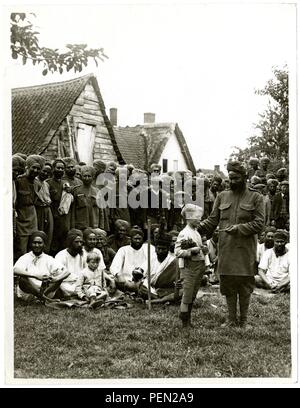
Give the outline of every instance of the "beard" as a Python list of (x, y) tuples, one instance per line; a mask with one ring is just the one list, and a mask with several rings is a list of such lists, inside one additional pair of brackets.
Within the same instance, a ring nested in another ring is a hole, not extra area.
[(274, 248), (276, 256), (282, 256), (285, 252), (285, 247), (281, 247), (283, 248)]
[(131, 243), (132, 248), (136, 250), (138, 250), (142, 248), (143, 243), (135, 244), (136, 243)]
[(234, 191), (242, 191), (244, 189), (245, 185), (245, 183), (244, 182), (236, 183), (231, 183), (230, 181), (229, 185), (231, 190)]
[(73, 178), (74, 177), (76, 173), (76, 169), (72, 170), (66, 171), (66, 175), (71, 178)]
[(272, 241), (265, 241), (264, 245), (265, 243), (265, 248), (270, 249), (274, 247), (274, 242)]

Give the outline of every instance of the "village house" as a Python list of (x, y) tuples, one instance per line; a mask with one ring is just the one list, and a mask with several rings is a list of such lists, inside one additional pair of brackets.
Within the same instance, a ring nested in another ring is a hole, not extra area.
[(144, 124), (131, 127), (127, 126), (125, 127), (117, 126), (117, 108), (110, 108), (110, 119), (114, 132), (117, 145), (126, 163), (132, 164), (136, 167), (147, 171), (152, 163), (159, 163), (162, 167), (162, 172), (165, 173), (171, 171), (184, 171), (189, 170), (195, 175), (195, 168), (194, 163), (184, 136), (177, 123), (155, 123), (155, 113), (144, 113)]
[(90, 164), (96, 159), (100, 159), (106, 162), (113, 161), (124, 163), (121, 153), (115, 139), (114, 132), (105, 111), (105, 107), (96, 78), (92, 73), (72, 80), (60, 82), (12, 89), (12, 146), (13, 154), (18, 152), (28, 154), (40, 154), (49, 159), (68, 156), (74, 157), (79, 162)]

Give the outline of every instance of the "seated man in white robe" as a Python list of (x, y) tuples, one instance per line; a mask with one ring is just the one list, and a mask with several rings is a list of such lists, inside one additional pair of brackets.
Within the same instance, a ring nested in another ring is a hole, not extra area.
[(266, 250), (263, 254), (260, 262), (258, 266), (258, 273), (255, 277), (256, 286), (272, 290), (273, 293), (284, 292), (288, 292), (290, 289), (290, 284), (289, 263), (290, 265), (289, 252), (285, 246), (287, 242), (288, 235), (285, 230), (277, 230), (274, 236), (274, 248)]
[[(151, 288), (151, 303), (163, 303), (169, 301), (178, 301), (182, 295), (182, 285), (180, 285), (180, 281), (177, 258), (175, 256), (170, 250), (172, 245), (172, 235), (165, 233), (157, 237), (155, 249), (156, 253), (156, 258), (151, 267), (151, 278), (150, 282)], [(139, 292), (144, 299), (148, 294), (148, 281), (146, 277), (140, 287)]]
[(67, 236), (67, 248), (61, 251), (56, 254), (55, 258), (59, 263), (63, 265), (65, 269), (69, 272), (69, 276), (65, 279), (60, 288), (63, 294), (63, 298), (77, 297), (76, 288), (77, 280), (80, 275), (81, 271), (86, 267), (86, 260), (83, 253), (83, 235), (81, 230), (75, 229), (71, 229)]
[[(130, 291), (137, 292), (138, 287), (138, 283), (133, 280), (132, 272), (137, 268), (141, 268), (146, 274), (147, 268), (147, 243), (143, 244), (143, 231), (138, 227), (133, 227), (130, 232), (131, 244), (121, 247), (117, 252), (110, 267), (110, 271), (115, 278), (117, 289), (124, 291)], [(151, 265), (155, 260), (155, 249), (151, 244)]]
[(30, 240), (32, 251), (25, 254), (20, 257), (15, 264), (13, 269), (14, 275), (19, 277), (17, 292), (17, 296), (25, 300), (32, 300), (34, 296), (43, 301), (52, 299), (63, 282), (69, 277), (69, 272), (56, 260), (43, 252), (47, 238), (46, 234), (42, 231), (36, 231), (31, 236)]

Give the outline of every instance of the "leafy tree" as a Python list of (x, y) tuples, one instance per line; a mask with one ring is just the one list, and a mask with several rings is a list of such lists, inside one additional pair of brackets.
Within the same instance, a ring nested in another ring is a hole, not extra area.
[(269, 98), (267, 107), (263, 113), (259, 115), (260, 119), (254, 127), (260, 132), (252, 136), (248, 139), (248, 147), (241, 149), (235, 146), (235, 152), (232, 153), (231, 158), (235, 158), (247, 162), (250, 157), (257, 157), (268, 156), (271, 161), (271, 167), (274, 171), (281, 167), (288, 167), (289, 161), (288, 155), (289, 153), (289, 106), (288, 83), (288, 70), (286, 65), (281, 69), (273, 67), (273, 78), (269, 80), (264, 88), (260, 90), (256, 90), (256, 94), (260, 95), (264, 95)]
[[(35, 30), (26, 13), (11, 13), (11, 55), (13, 59), (21, 58), (24, 65), (31, 59), (33, 65), (38, 64), (43, 64), (43, 69), (42, 74), (46, 76), (49, 72), (53, 73), (58, 71), (61, 75), (64, 71), (74, 70), (74, 72), (82, 72), (83, 66), (87, 66), (89, 59), (93, 59), (97, 67), (98, 65), (98, 60), (104, 61), (104, 58), (108, 58), (105, 54), (103, 48), (95, 49), (89, 49), (86, 44), (67, 44), (65, 53), (58, 49), (54, 49), (41, 46), (39, 42), (39, 32)], [(30, 15), (36, 17), (32, 12)]]

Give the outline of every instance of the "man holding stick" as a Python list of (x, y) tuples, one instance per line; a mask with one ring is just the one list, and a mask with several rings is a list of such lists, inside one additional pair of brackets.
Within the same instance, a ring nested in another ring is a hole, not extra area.
[(248, 311), (251, 294), (253, 291), (255, 283), (254, 279), (257, 242), (257, 235), (262, 229), (264, 225), (264, 211), (263, 196), (251, 188), (247, 187), (246, 182), (247, 177), (245, 168), (240, 162), (236, 161), (228, 162), (227, 169), (229, 174), (230, 190), (226, 190), (220, 193), (217, 197), (212, 211), (209, 217), (204, 221), (200, 223), (198, 231), (202, 234), (206, 233), (211, 234), (219, 224), (219, 249), (218, 270), (220, 277), (220, 288), (221, 294), (226, 296), (226, 300), (228, 309), (228, 322), (221, 326), (225, 327), (235, 327), (237, 324), (237, 301), (239, 297), (240, 317), (240, 327), (245, 328), (249, 328), (247, 321)]

